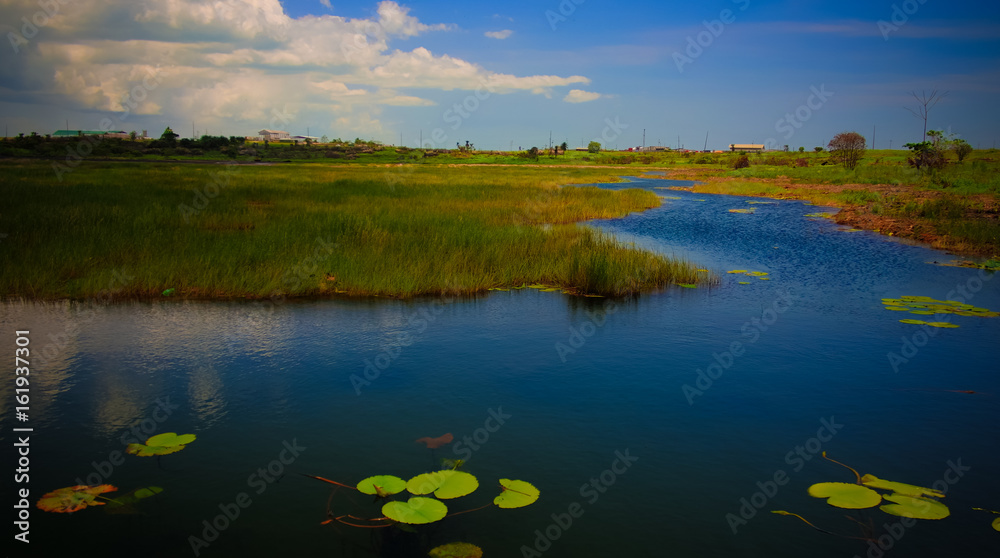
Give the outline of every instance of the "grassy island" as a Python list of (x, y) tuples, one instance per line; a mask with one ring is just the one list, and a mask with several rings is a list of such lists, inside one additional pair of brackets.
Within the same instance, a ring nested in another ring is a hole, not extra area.
[(607, 169), (462, 167), (383, 164), (342, 165), (294, 163), (271, 165), (87, 161), (56, 179), (49, 161), (0, 161), (0, 231), (7, 234), (0, 245), (0, 294), (33, 299), (86, 298), (110, 291), (117, 297), (243, 298), (340, 295), (408, 297), (427, 294), (470, 293), (535, 284), (556, 286), (572, 293), (617, 296), (677, 284), (688, 284), (715, 280), (688, 263), (626, 245), (577, 222), (598, 218), (614, 218), (660, 205), (656, 194), (638, 189), (613, 190), (563, 184), (617, 181)]

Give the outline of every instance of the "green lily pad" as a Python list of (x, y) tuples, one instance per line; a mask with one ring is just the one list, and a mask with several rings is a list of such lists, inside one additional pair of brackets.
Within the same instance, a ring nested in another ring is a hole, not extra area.
[(910, 312), (911, 314), (920, 315), (933, 315), (937, 314), (937, 312), (924, 310), (916, 310)]
[(729, 209), (728, 211), (731, 213), (750, 214), (755, 213), (755, 208), (741, 208), (739, 209)]
[(895, 503), (880, 506), (881, 510), (887, 513), (898, 516), (919, 519), (924, 519), (935, 520), (942, 519), (950, 515), (949, 509), (943, 504), (936, 500), (925, 498), (909, 496), (897, 493), (884, 496), (885, 500), (890, 501)]
[(745, 285), (751, 284), (751, 282), (743, 281), (739, 281), (738, 284)]
[(436, 522), (444, 518), (448, 511), (445, 504), (436, 499), (423, 497), (412, 497), (407, 502), (393, 501), (386, 503), (382, 509), (382, 513), (388, 518), (404, 524), (424, 524)]
[(104, 509), (107, 513), (116, 514), (135, 514), (139, 513), (135, 505), (139, 501), (156, 495), (163, 491), (163, 488), (155, 486), (150, 486), (137, 489), (113, 499), (109, 499)]
[(502, 488), (502, 492), (494, 500), (494, 504), (501, 508), (510, 509), (523, 507), (531, 504), (538, 500), (540, 492), (536, 487), (524, 481), (505, 479), (500, 479), (499, 482)]
[(398, 477), (390, 475), (380, 475), (365, 478), (357, 484), (357, 489), (364, 494), (375, 495), (382, 497), (386, 497), (401, 492), (406, 489), (406, 481)]
[(728, 274), (744, 274), (748, 272), (748, 270), (736, 269), (738, 270), (735, 270), (727, 271)]
[(888, 306), (885, 307), (886, 310), (897, 311), (910, 311), (910, 309), (906, 307)]
[(450, 543), (445, 545), (439, 546), (431, 550), (428, 555), (432, 558), (480, 558), (484, 555), (481, 548), (475, 545), (468, 543)]
[(678, 283), (677, 283), (677, 286), (685, 288), (694, 289), (698, 287), (694, 284)]
[(861, 480), (862, 484), (869, 487), (890, 490), (901, 495), (914, 497), (931, 496), (940, 498), (945, 496), (945, 494), (935, 489), (923, 487), (881, 479), (869, 474), (865, 474)]
[(752, 272), (747, 272), (746, 275), (756, 277), (760, 277), (769, 275), (770, 274), (766, 272), (754, 271), (750, 271)]
[(901, 319), (903, 320), (898, 320), (902, 323), (918, 325), (924, 325), (928, 323), (922, 320), (910, 319)]
[(471, 493), (477, 489), (479, 484), (475, 476), (463, 471), (448, 469), (419, 475), (407, 481), (406, 488), (410, 493), (421, 495), (433, 493), (437, 498), (445, 499), (457, 498)]
[(161, 434), (148, 438), (145, 445), (134, 443), (128, 445), (126, 451), (127, 453), (139, 456), (143, 456), (166, 455), (180, 451), (185, 448), (187, 444), (195, 440), (196, 436), (193, 434), (177, 435), (176, 433), (170, 432)]
[(883, 498), (872, 489), (857, 484), (837, 482), (826, 482), (812, 485), (807, 489), (810, 495), (817, 498), (827, 498), (827, 503), (835, 507), (850, 509), (863, 509), (873, 507), (879, 504)]
[(95, 500), (100, 494), (117, 490), (115, 486), (108, 484), (94, 486), (79, 485), (57, 489), (43, 495), (36, 504), (41, 510), (58, 513), (72, 513), (83, 509), (89, 506), (105, 505), (105, 503)]
[(1000, 531), (1000, 518), (996, 518), (992, 523), (993, 530)]
[(927, 322), (928, 326), (940, 328), (959, 328), (959, 325), (948, 322)]

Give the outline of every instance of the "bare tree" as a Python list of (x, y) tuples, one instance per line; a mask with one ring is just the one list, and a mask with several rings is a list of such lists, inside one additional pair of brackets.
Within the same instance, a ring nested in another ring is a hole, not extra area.
[(927, 132), (927, 123), (929, 110), (941, 100), (948, 92), (939, 93), (935, 88), (929, 95), (923, 90), (919, 96), (915, 91), (911, 92), (917, 103), (916, 107), (904, 107), (916, 117), (923, 120), (924, 126), (923, 130), (924, 134), (923, 138), (926, 142)]
[(829, 143), (827, 147), (834, 159), (843, 163), (845, 167), (851, 170), (855, 169), (866, 152), (866, 139), (860, 134), (856, 132), (843, 132), (836, 135)]

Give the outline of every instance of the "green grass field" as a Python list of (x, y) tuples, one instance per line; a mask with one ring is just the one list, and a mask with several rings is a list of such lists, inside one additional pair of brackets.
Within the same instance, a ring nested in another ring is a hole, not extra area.
[(333, 167), (313, 164), (289, 164), (270, 166), (108, 162), (88, 161), (56, 181), (49, 161), (0, 161), (0, 232), (9, 235), (0, 242), (0, 292), (3, 296), (42, 299), (91, 297), (109, 289), (121, 297), (151, 298), (171, 288), (173, 297), (205, 298), (344, 295), (414, 296), (423, 294), (470, 293), (542, 282), (582, 294), (623, 295), (674, 284), (716, 281), (689, 264), (627, 246), (576, 222), (596, 218), (615, 218), (660, 204), (652, 192), (558, 185), (616, 180), (607, 172), (594, 169), (484, 168), (411, 165)]

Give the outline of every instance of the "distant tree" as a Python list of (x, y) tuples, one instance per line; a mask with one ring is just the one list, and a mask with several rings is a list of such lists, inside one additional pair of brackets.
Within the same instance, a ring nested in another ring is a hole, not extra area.
[(813, 150), (817, 153), (823, 152), (824, 150), (824, 148), (820, 146), (816, 146)]
[(928, 95), (924, 90), (919, 97), (915, 91), (911, 92), (917, 103), (916, 107), (904, 107), (916, 117), (923, 121), (924, 142), (928, 137), (927, 124), (929, 110), (941, 100), (949, 92), (940, 93), (935, 89)]
[(799, 152), (802, 153), (806, 150), (805, 149), (804, 146), (800, 146), (798, 149)]
[(325, 143), (323, 144), (329, 143), (329, 140), (328, 136), (324, 135), (320, 138), (320, 143)]
[(134, 130), (129, 133), (129, 137), (131, 141), (135, 142), (137, 138), (137, 134)]
[(565, 154), (565, 153), (568, 149), (568, 145), (567, 142), (563, 142), (559, 147), (560, 150)]
[(528, 156), (533, 159), (537, 160), (539, 157), (539, 151), (538, 147), (533, 147), (528, 150)]
[(161, 135), (160, 139), (166, 142), (171, 145), (175, 144), (177, 139), (180, 136), (177, 134), (168, 126)]
[(599, 142), (595, 141), (591, 141), (588, 145), (588, 152), (593, 154), (600, 153), (602, 146)]
[(851, 170), (855, 169), (866, 152), (866, 139), (860, 134), (856, 132), (843, 132), (836, 135), (829, 143), (827, 147), (834, 159), (839, 162), (843, 163), (845, 167)]
[(947, 141), (942, 131), (930, 130), (926, 135), (932, 140), (915, 143), (908, 143), (903, 145), (911, 150), (911, 156), (907, 159), (907, 163), (911, 166), (922, 172), (932, 173), (937, 170), (943, 168), (947, 163), (944, 152)]
[(966, 141), (962, 139), (953, 140), (951, 147), (956, 154), (960, 163), (973, 151), (973, 147)]

